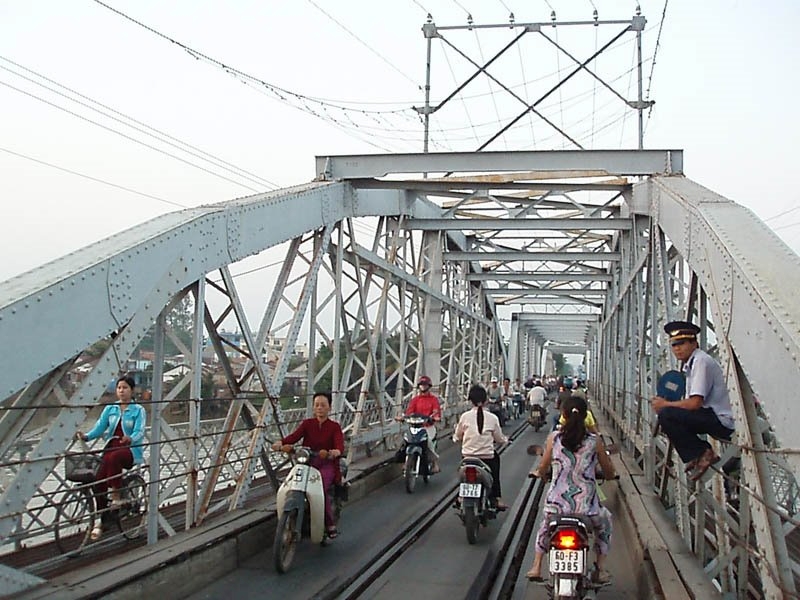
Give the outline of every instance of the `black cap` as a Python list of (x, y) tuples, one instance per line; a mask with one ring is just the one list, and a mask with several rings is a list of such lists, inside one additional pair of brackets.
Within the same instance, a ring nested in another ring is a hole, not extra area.
[(664, 325), (664, 330), (667, 334), (669, 336), (670, 342), (678, 340), (690, 339), (694, 340), (700, 331), (700, 327), (688, 321), (674, 321)]

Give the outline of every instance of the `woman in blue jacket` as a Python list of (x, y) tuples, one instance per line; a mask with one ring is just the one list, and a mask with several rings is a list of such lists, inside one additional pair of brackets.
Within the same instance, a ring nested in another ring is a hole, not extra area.
[[(78, 432), (77, 436), (86, 441), (92, 440), (102, 436), (104, 440), (112, 440), (105, 448), (96, 477), (97, 481), (94, 487), (97, 511), (105, 516), (108, 503), (106, 492), (110, 486), (112, 499), (111, 510), (118, 508), (121, 504), (120, 488), (122, 471), (143, 462), (143, 442), (146, 420), (145, 408), (133, 401), (135, 382), (131, 376), (127, 375), (118, 379), (116, 387), (117, 403), (106, 405), (93, 428), (86, 434)], [(91, 534), (92, 539), (98, 539), (102, 534), (102, 523), (106, 519), (101, 519), (94, 528)]]

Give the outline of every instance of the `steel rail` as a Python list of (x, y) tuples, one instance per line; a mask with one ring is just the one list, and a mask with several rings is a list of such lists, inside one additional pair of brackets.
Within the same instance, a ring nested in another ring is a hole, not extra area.
[[(368, 564), (359, 567), (343, 580), (326, 584), (325, 588), (311, 597), (316, 600), (354, 600), (364, 594), (377, 579), (391, 568), (392, 564), (409, 548), (415, 544), (427, 530), (431, 528), (452, 505), (458, 484), (448, 487), (433, 505), (431, 509), (408, 525), (380, 550)], [(511, 443), (526, 429), (528, 422), (523, 422), (509, 437)], [(497, 453), (502, 454), (508, 446)], [(514, 503), (515, 508), (519, 502)]]

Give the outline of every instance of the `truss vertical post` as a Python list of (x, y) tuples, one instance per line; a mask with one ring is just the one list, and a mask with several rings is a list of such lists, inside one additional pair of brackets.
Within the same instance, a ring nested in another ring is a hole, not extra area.
[[(434, 390), (438, 391), (441, 379), (440, 375), (442, 336), (442, 302), (436, 297), (430, 296), (426, 299), (423, 317), (424, 321), (421, 333), (423, 353), (421, 364), (423, 371), (431, 377)], [(426, 282), (437, 291), (442, 289), (443, 274), (442, 267), (442, 232), (430, 232), (426, 231), (423, 235), (423, 245), (421, 261), (427, 268)]]
[(163, 406), (163, 398), (164, 348), (166, 321), (166, 309), (157, 317), (154, 329), (154, 345), (153, 378), (151, 393), (150, 415), (151, 415), (149, 467), (150, 481), (148, 486), (147, 545), (155, 544), (158, 540), (158, 528), (161, 461), (161, 445), (162, 441), (161, 428), (161, 414)]
[(189, 454), (187, 458), (187, 484), (185, 520), (186, 530), (194, 524), (197, 514), (197, 503), (199, 488), (198, 482), (200, 465), (199, 460), (199, 454), (201, 431), (200, 423), (202, 398), (202, 352), (205, 304), (205, 278), (199, 278), (195, 285), (192, 351), (192, 376), (190, 386), (189, 415), (189, 429), (187, 445)]

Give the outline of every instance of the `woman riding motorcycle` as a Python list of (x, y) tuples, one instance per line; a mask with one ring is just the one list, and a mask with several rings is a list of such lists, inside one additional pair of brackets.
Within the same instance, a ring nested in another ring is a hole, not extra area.
[(479, 458), (491, 468), (493, 483), (490, 497), (494, 499), (496, 510), (505, 511), (509, 507), (501, 500), (500, 473), (500, 458), (494, 447), (495, 443), (504, 444), (508, 442), (508, 438), (503, 434), (498, 417), (487, 410), (482, 410), (488, 399), (487, 390), (482, 385), (472, 385), (467, 396), (474, 406), (472, 409), (462, 414), (456, 427), (452, 438), (454, 443), (462, 442), (462, 458)]
[(600, 436), (589, 432), (585, 424), (587, 405), (585, 400), (575, 395), (561, 403), (561, 413), (565, 420), (563, 427), (548, 436), (544, 453), (537, 469), (531, 472), (532, 477), (543, 477), (553, 462), (553, 477), (546, 499), (544, 512), (537, 535), (534, 562), (527, 574), (529, 580), (542, 582), (541, 567), (542, 559), (548, 548), (548, 526), (553, 514), (578, 514), (588, 516), (594, 529), (595, 548), (597, 557), (593, 579), (595, 583), (608, 583), (610, 576), (604, 568), (608, 553), (612, 529), (610, 512), (599, 503), (595, 474), (598, 461), (607, 480), (615, 477), (615, 471)]

